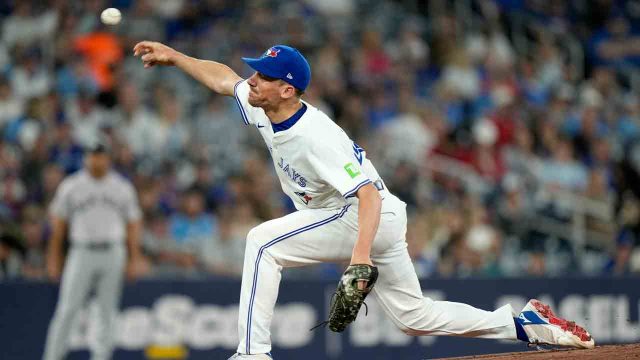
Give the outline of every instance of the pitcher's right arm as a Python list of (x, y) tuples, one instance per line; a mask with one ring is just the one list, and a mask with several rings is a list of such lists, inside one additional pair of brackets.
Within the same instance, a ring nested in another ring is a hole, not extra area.
[(159, 42), (143, 41), (134, 46), (134, 56), (141, 56), (145, 69), (157, 65), (172, 66), (176, 66), (213, 91), (219, 94), (227, 96), (234, 96), (234, 86), (243, 79), (226, 65), (214, 61), (202, 60), (188, 56)]

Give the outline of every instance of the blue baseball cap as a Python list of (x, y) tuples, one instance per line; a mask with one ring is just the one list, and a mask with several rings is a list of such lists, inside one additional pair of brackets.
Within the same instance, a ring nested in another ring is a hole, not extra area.
[(260, 58), (249, 58), (243, 57), (242, 60), (254, 70), (272, 78), (280, 79), (292, 85), (299, 90), (304, 91), (310, 82), (311, 72), (309, 64), (303, 55), (297, 49), (284, 45), (275, 45), (267, 50)]

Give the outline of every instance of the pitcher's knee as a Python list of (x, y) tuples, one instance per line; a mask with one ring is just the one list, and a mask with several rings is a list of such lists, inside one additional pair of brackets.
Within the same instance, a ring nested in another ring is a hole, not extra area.
[(432, 317), (432, 306), (433, 300), (425, 297), (416, 302), (412, 310), (402, 312), (395, 321), (398, 328), (404, 333), (411, 336), (416, 336), (423, 335), (430, 330)]
[(246, 239), (246, 252), (252, 252), (257, 254), (261, 248), (264, 253), (268, 248), (267, 244), (273, 239), (273, 236), (270, 236), (270, 233), (263, 224), (261, 224), (251, 229), (248, 233)]
[(265, 242), (265, 238), (264, 234), (260, 230), (260, 226), (256, 226), (250, 230), (247, 234), (246, 239), (246, 248), (248, 251), (251, 250), (257, 251)]
[(401, 325), (400, 330), (407, 335), (412, 336), (417, 336), (421, 335), (422, 332), (415, 329), (410, 328), (402, 326)]
[(421, 318), (413, 318), (409, 320), (404, 319), (400, 319), (396, 321), (396, 325), (401, 331), (407, 335), (412, 336), (417, 336), (423, 333), (424, 324), (420, 325), (425, 321)]

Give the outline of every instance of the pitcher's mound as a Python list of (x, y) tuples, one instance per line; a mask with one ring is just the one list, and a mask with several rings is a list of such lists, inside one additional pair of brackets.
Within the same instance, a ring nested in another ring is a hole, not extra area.
[(472, 359), (493, 360), (506, 360), (510, 359), (527, 360), (558, 359), (604, 359), (608, 360), (629, 359), (640, 359), (640, 344), (627, 344), (625, 345), (613, 345), (597, 346), (593, 349), (575, 350), (556, 350), (534, 351), (511, 353), (489, 355), (473, 356), (466, 357), (448, 358), (448, 360), (468, 360)]

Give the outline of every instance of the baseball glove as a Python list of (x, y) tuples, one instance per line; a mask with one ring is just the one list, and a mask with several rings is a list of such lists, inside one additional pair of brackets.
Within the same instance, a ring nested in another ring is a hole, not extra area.
[[(335, 292), (333, 296), (330, 308), (329, 319), (317, 325), (312, 330), (322, 325), (329, 325), (330, 330), (337, 332), (342, 332), (349, 324), (355, 320), (360, 309), (366, 297), (372, 289), (378, 277), (378, 272), (377, 267), (364, 264), (356, 264), (348, 267), (342, 276)], [(358, 281), (367, 281), (366, 288), (362, 290), (358, 289)]]

